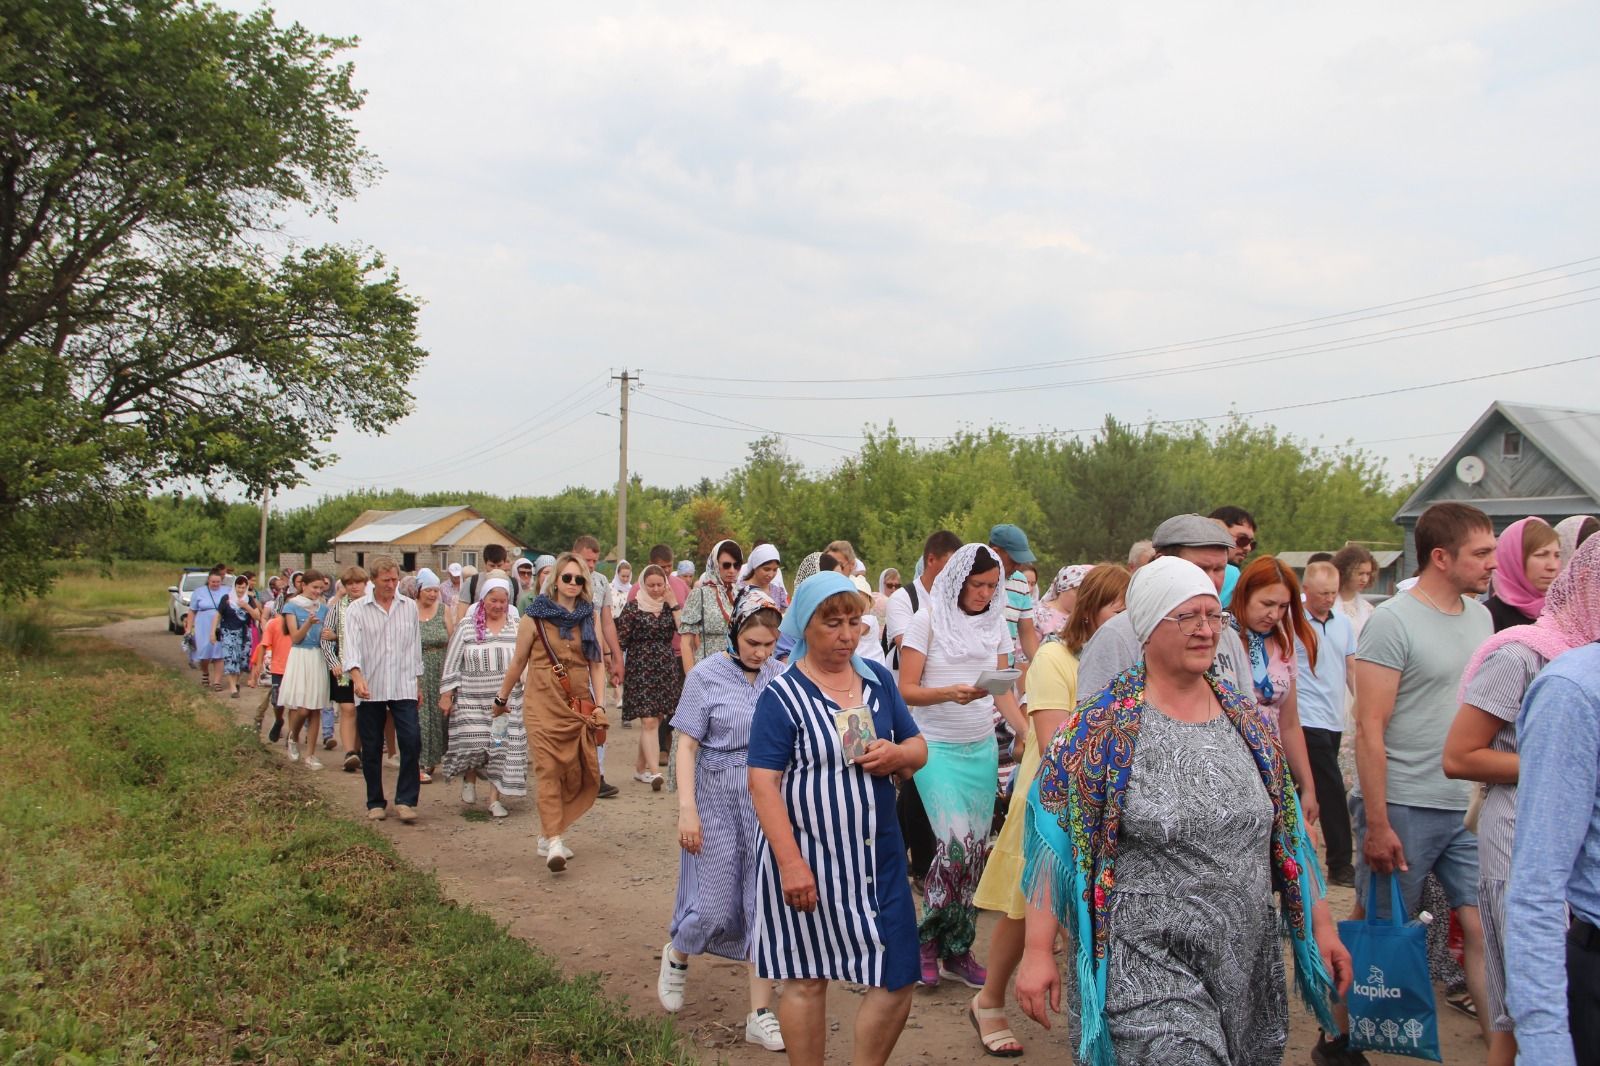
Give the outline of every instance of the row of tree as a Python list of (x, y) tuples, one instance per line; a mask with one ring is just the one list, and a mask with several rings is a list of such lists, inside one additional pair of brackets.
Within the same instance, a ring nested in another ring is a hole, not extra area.
[[(668, 489), (635, 482), (630, 490), (628, 542), (637, 561), (653, 543), (669, 543), (679, 557), (703, 558), (718, 538), (771, 541), (793, 560), (836, 539), (848, 539), (876, 567), (913, 564), (928, 533), (946, 527), (968, 540), (982, 539), (993, 524), (1012, 521), (1027, 530), (1038, 554), (1049, 564), (1125, 558), (1128, 548), (1171, 514), (1236, 504), (1256, 514), (1263, 551), (1336, 548), (1347, 540), (1400, 541), (1392, 517), (1412, 485), (1392, 483), (1374, 457), (1360, 451), (1318, 449), (1268, 426), (1239, 421), (1221, 427), (1133, 428), (1109, 420), (1090, 440), (1018, 437), (999, 430), (965, 434), (939, 446), (918, 446), (889, 430), (866, 432), (860, 451), (826, 472), (808, 473), (771, 437), (753, 443), (748, 461), (721, 480)], [(507, 498), (476, 493), (351, 493), (269, 516), (270, 551), (325, 551), (331, 539), (366, 509), (468, 504), (538, 549), (560, 549), (585, 532), (615, 544), (615, 492), (570, 487), (554, 496)], [(148, 501), (145, 531), (117, 546), (119, 554), (189, 563), (255, 559), (259, 517), (257, 506), (195, 497), (168, 497)]]

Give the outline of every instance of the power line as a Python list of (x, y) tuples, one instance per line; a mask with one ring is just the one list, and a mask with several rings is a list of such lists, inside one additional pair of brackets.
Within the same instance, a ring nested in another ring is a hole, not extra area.
[[(803, 442), (848, 453), (850, 449), (830, 444), (812, 437), (830, 436), (834, 435), (787, 433), (735, 419), (716, 412), (708, 411), (646, 392), (651, 399), (709, 417), (721, 419), (734, 425), (725, 427), (711, 426), (704, 428), (732, 428), (736, 426), (770, 435), (798, 440)], [(673, 421), (685, 421), (680, 419), (666, 419), (665, 416), (653, 415), (649, 417)], [(701, 423), (687, 422), (685, 424), (705, 426)]]
[[(962, 397), (1044, 391), (1063, 388), (1193, 374), (1351, 350), (1399, 340), (1407, 340), (1600, 302), (1600, 297), (1589, 297), (1546, 307), (1531, 307), (1527, 305), (1600, 290), (1598, 285), (1494, 308), (1383, 330), (1344, 339), (1247, 354), (1186, 367), (1144, 369), (1094, 377), (1047, 382), (1025, 382), (1010, 385), (942, 391), (863, 396), (733, 393), (715, 390), (657, 387), (655, 391), (745, 401), (899, 402), (903, 400)], [(1473, 322), (1458, 321), (1521, 307), (1526, 309)]]
[[(1069, 359), (916, 375), (923, 381), (1064, 368), (1068, 366), (1117, 361), (1212, 347), (1253, 339), (1259, 340), (1421, 310), (1565, 280), (1600, 271), (1600, 267), (1590, 267), (1561, 276), (1513, 285), (1505, 284), (1600, 261), (1599, 255), (1514, 275), (1386, 303), (1264, 327), (1137, 349), (1129, 349)], [(783, 384), (863, 384), (902, 381), (903, 375), (829, 379), (723, 378), (730, 383)], [(667, 378), (703, 379), (704, 374), (657, 371), (655, 375)], [(1491, 292), (1473, 292), (1498, 285), (1506, 286)], [(1458, 297), (1425, 304), (1420, 302), (1441, 297)]]
[(576, 418), (553, 429), (545, 429), (552, 420), (586, 407), (608, 391), (609, 383), (602, 379), (598, 385), (592, 385), (580, 396), (576, 391), (560, 402), (550, 405), (551, 418), (533, 422), (523, 429), (507, 434), (501, 433), (469, 449), (423, 465), (381, 477), (364, 478), (358, 475), (330, 475), (350, 480), (359, 485), (384, 483), (399, 479), (408, 480), (436, 477), (503, 455), (509, 450), (538, 442), (595, 412), (583, 411)]
[[(483, 448), (493, 446), (497, 449), (509, 441), (515, 440), (541, 428), (543, 423), (536, 423), (531, 426), (508, 436), (503, 433), (496, 433), (467, 447), (438, 458), (420, 466), (366, 479), (356, 476), (358, 480), (368, 480), (380, 482), (397, 477), (412, 477), (439, 468), (448, 468), (456, 465), (462, 460), (475, 461), (481, 457)], [(597, 383), (601, 393), (608, 387), (604, 375), (597, 378), (588, 379), (561, 399), (548, 406), (551, 411), (563, 411), (572, 407), (574, 399), (581, 392), (593, 394)], [(348, 478), (352, 475), (338, 475)]]
[[(1578, 364), (1600, 359), (1597, 354), (1410, 386), (1243, 411), (1230, 411), (1226, 413), (1147, 421), (1136, 424), (1141, 427), (1177, 425), (1301, 409), (1404, 394)], [(1014, 432), (1015, 436), (1036, 438), (1063, 437), (1096, 432), (1104, 426), (1095, 426), (1025, 432)], [(633, 413), (660, 420), (705, 428), (733, 430), (737, 427), (711, 424), (640, 411)], [(960, 435), (915, 438), (896, 433), (897, 438), (904, 440), (948, 440)], [(794, 436), (775, 430), (761, 430), (776, 436)], [(710, 414), (695, 408), (687, 408), (698, 413)], [(843, 452), (850, 450), (827, 445)]]

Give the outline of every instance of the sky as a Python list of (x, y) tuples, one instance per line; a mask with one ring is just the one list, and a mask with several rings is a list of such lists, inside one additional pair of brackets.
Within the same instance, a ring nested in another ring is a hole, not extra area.
[(618, 372), (635, 372), (628, 469), (651, 484), (690, 484), (737, 467), (753, 440), (773, 430), (808, 469), (825, 469), (847, 456), (868, 424), (927, 440), (995, 424), (1021, 433), (1091, 431), (1108, 415), (1136, 423), (1244, 413), (1323, 446), (1361, 445), (1399, 475), (1438, 458), (1493, 400), (1595, 406), (1600, 373), (1600, 357), (1600, 123), (1600, 21), (1584, 3), (1107, 4), (758, 4), (590, 5), (474, 2), (448, 6), (349, 0), (283, 0), (277, 17), (361, 42), (350, 55), (367, 100), (355, 123), (385, 172), (337, 217), (289, 221), (294, 241), (355, 243), (381, 250), (422, 306), (419, 341), (432, 354), (414, 381), (415, 412), (381, 438), (343, 432), (330, 443), (340, 460), (282, 498), (290, 506), (361, 487), (545, 494), (617, 483)]

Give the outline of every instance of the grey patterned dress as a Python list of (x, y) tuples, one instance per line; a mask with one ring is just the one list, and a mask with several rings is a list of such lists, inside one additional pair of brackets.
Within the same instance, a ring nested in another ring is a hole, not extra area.
[(1273, 807), (1248, 748), (1225, 716), (1201, 724), (1179, 723), (1151, 707), (1143, 715), (1122, 823), (1117, 859), (1117, 890), (1111, 897), (1108, 919), (1110, 958), (1106, 1017), (1119, 1066), (1278, 1066), (1283, 1061), (1288, 1019), (1284, 965), (1268, 867)]

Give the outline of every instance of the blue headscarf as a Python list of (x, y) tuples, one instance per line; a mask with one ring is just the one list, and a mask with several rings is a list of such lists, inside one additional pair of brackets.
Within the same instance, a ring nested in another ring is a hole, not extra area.
[[(790, 664), (796, 664), (805, 656), (807, 649), (804, 632), (817, 607), (825, 600), (844, 591), (859, 596), (861, 592), (847, 576), (837, 571), (827, 571), (811, 576), (798, 586), (780, 628), (780, 634), (792, 638), (795, 642), (789, 657)], [(851, 654), (851, 665), (864, 680), (876, 682), (877, 678), (867, 664), (859, 655)]]

